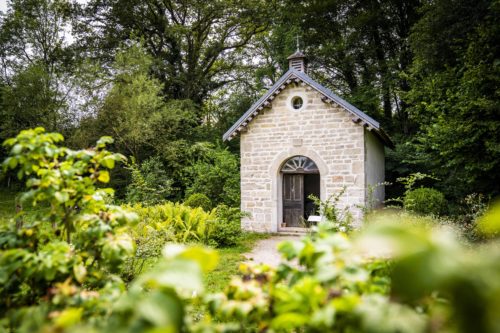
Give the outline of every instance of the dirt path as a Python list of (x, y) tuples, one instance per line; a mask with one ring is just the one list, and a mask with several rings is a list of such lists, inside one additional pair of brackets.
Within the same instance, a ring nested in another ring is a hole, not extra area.
[(281, 261), (281, 257), (277, 250), (277, 245), (284, 241), (290, 240), (297, 241), (301, 239), (301, 236), (272, 236), (270, 238), (258, 241), (251, 252), (244, 254), (248, 261), (267, 264), (271, 266), (277, 266)]

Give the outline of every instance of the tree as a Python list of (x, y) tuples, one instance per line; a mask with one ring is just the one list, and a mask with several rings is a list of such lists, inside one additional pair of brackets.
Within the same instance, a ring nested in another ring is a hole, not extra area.
[(3, 67), (2, 76), (9, 77), (12, 73), (31, 65), (41, 65), (45, 71), (51, 74), (61, 73), (63, 69), (69, 68), (73, 61), (73, 54), (68, 35), (70, 27), (70, 16), (71, 10), (70, 3), (66, 0), (11, 0), (6, 14), (0, 22), (0, 55)]
[(35, 64), (28, 67), (24, 70), (16, 74), (12, 79), (11, 84), (3, 87), (0, 114), (0, 129), (2, 133), (0, 139), (5, 139), (14, 135), (24, 129), (39, 126), (43, 126), (50, 130), (54, 130), (64, 127), (68, 120), (60, 111), (64, 104), (61, 100), (57, 91), (53, 90), (50, 83), (51, 79), (49, 74), (42, 65)]
[(105, 57), (113, 52), (122, 42), (135, 38), (143, 39), (145, 47), (150, 55), (154, 58), (153, 71), (155, 75), (164, 85), (164, 94), (167, 98), (192, 100), (198, 104), (211, 92), (234, 80), (232, 75), (242, 60), (239, 54), (255, 35), (266, 29), (273, 2), (246, 0), (237, 2), (224, 0), (206, 1), (191, 0), (187, 1), (135, 0), (92, 0), (85, 9), (84, 19), (80, 30), (90, 48), (97, 43), (98, 47), (97, 53)]
[(409, 89), (407, 79), (399, 74), (407, 70), (412, 58), (407, 39), (412, 25), (418, 18), (417, 10), (420, 4), (419, 0), (402, 2), (393, 0), (375, 1), (359, 1), (330, 0), (326, 1), (284, 1), (281, 11), (282, 18), (272, 32), (282, 34), (281, 30), (297, 31), (301, 36), (300, 41), (311, 60), (310, 73), (320, 81), (342, 95), (365, 112), (381, 120), (385, 128), (408, 134), (410, 130), (407, 120), (407, 106), (401, 99), (401, 92)]
[(73, 119), (69, 114), (73, 84), (71, 78), (73, 68), (75, 64), (75, 56), (68, 35), (70, 28), (70, 3), (65, 0), (13, 0), (8, 2), (8, 9), (4, 16), (0, 17), (0, 75), (4, 83), (2, 103), (0, 110), (0, 124), (2, 131), (1, 140), (11, 136), (23, 129), (39, 126), (43, 126), (49, 130), (57, 130), (64, 133)]
[[(420, 127), (413, 146), (418, 152), (407, 157), (409, 160), (428, 169), (442, 179), (441, 186), (445, 193), (455, 198), (459, 198), (473, 192), (483, 192), (494, 196), (500, 193), (497, 185), (500, 181), (499, 175), (497, 171), (500, 166), (500, 134), (499, 104), (500, 68), (498, 62), (500, 29), (495, 20), (500, 13), (500, 7), (497, 1), (442, 0), (426, 4), (424, 17), (414, 28), (412, 38), (415, 55), (415, 61), (412, 68), (412, 88), (406, 99), (412, 105), (411, 114)], [(420, 47), (425, 43), (426, 48)]]
[(186, 192), (186, 196), (198, 193), (206, 195), (212, 202), (215, 207), (218, 204), (225, 204), (231, 207), (237, 207), (240, 203), (240, 194), (239, 163), (237, 157), (228, 151), (220, 148), (206, 147), (208, 148), (201, 157), (186, 169), (189, 179), (187, 180), (188, 186)]

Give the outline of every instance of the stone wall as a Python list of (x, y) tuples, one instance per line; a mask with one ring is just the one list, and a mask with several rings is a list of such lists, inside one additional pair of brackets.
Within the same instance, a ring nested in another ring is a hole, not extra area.
[(372, 132), (365, 130), (365, 149), (366, 153), (365, 158), (365, 170), (367, 189), (367, 205), (373, 206), (373, 208), (380, 208), (383, 204), (385, 196), (385, 188), (382, 184), (385, 179), (385, 159), (384, 146), (376, 136)]
[[(247, 230), (262, 232), (278, 232), (278, 224), (282, 219), (281, 204), (281, 189), (282, 183), (280, 169), (284, 162), (291, 157), (301, 155), (309, 157), (317, 164), (320, 171), (321, 187), (321, 196), (323, 200), (336, 193), (346, 186), (347, 190), (339, 205), (350, 208), (357, 221), (361, 221), (361, 210), (355, 206), (365, 205), (365, 159), (364, 128), (351, 120), (352, 115), (340, 106), (324, 103), (319, 93), (304, 84), (292, 83), (273, 100), (271, 109), (266, 109), (247, 125), (247, 131), (241, 134), (241, 210), (251, 213), (251, 217), (242, 219), (242, 227)], [(291, 97), (301, 96), (305, 102), (302, 109), (294, 110), (290, 105)]]

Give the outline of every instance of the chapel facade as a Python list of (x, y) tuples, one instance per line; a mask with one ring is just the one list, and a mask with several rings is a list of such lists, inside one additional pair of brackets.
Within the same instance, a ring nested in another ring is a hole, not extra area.
[(385, 178), (384, 146), (392, 147), (392, 142), (382, 129), (379, 123), (308, 76), (306, 57), (299, 50), (289, 57), (289, 69), (223, 136), (224, 141), (240, 136), (241, 172), (241, 210), (250, 214), (242, 220), (242, 228), (249, 231), (266, 232), (278, 232), (304, 227), (304, 222), (312, 214), (316, 214), (310, 194), (325, 200), (345, 188), (345, 192), (338, 203), (340, 208), (348, 207), (357, 224), (362, 220), (362, 207), (367, 205), (370, 199), (381, 205), (384, 199), (384, 188), (382, 184)]

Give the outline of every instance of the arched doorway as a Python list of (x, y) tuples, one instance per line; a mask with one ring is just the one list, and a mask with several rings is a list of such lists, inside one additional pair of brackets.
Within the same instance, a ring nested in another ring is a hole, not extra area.
[(310, 194), (320, 198), (320, 174), (316, 163), (306, 156), (299, 155), (289, 159), (282, 165), (281, 172), (283, 181), (282, 192), (282, 196), (283, 222), (286, 227), (304, 227), (303, 221), (308, 219), (309, 215), (313, 214), (316, 208), (313, 201), (309, 198)]

